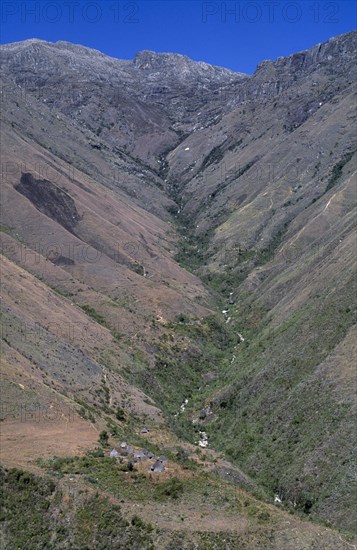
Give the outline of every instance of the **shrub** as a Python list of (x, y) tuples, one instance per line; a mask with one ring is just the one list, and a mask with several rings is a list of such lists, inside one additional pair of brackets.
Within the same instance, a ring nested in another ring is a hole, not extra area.
[(116, 416), (117, 420), (121, 421), (125, 421), (126, 419), (124, 410), (120, 407), (118, 407), (116, 412)]
[(107, 431), (104, 430), (100, 432), (99, 439), (99, 443), (103, 446), (104, 446), (108, 445), (108, 441), (109, 437)]
[(182, 495), (184, 491), (184, 487), (182, 482), (177, 478), (175, 477), (160, 484), (156, 489), (154, 493), (154, 497), (158, 500), (165, 498), (177, 499)]

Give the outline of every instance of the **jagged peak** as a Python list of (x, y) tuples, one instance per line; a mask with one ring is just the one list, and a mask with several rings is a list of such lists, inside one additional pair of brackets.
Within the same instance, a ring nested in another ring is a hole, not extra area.
[(177, 62), (192, 63), (192, 61), (189, 57), (185, 55), (172, 52), (157, 52), (150, 50), (144, 50), (137, 52), (132, 62), (137, 66), (140, 67), (147, 65), (150, 68), (156, 65), (161, 66), (168, 63), (172, 63), (173, 60), (177, 61)]
[(325, 59), (328, 61), (334, 61), (330, 54), (335, 50), (339, 50), (339, 55), (351, 57), (355, 55), (357, 35), (357, 31), (352, 31), (333, 37), (328, 40), (321, 43), (318, 43), (309, 48), (292, 53), (286, 56), (279, 56), (274, 60), (270, 59), (266, 59), (260, 62), (257, 66), (256, 71), (273, 65), (277, 66), (282, 65), (303, 57), (307, 58), (309, 57), (311, 61), (320, 61)]
[(137, 53), (133, 59), (133, 63), (136, 68), (140, 70), (152, 70), (173, 69), (177, 68), (183, 75), (191, 72), (198, 71), (202, 73), (213, 73), (228, 76), (232, 76), (236, 78), (238, 76), (246, 76), (241, 73), (217, 66), (201, 61), (196, 61), (185, 55), (172, 52), (156, 52), (149, 50), (142, 50)]
[(36, 44), (52, 44), (49, 42), (41, 39), (35, 38), (31, 38), (21, 41), (13, 42), (5, 44), (2, 44), (1, 47), (3, 49), (9, 49), (21, 47), (25, 47), (29, 45)]

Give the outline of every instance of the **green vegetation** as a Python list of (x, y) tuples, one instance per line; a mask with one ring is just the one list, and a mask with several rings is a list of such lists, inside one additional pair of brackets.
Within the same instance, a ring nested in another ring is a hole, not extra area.
[(130, 269), (139, 275), (144, 276), (145, 272), (144, 266), (141, 264), (137, 262), (130, 264)]
[(12, 230), (13, 229), (7, 226), (3, 225), (0, 224), (0, 233), (3, 233), (10, 234)]
[(160, 484), (155, 488), (154, 495), (154, 499), (160, 500), (169, 498), (174, 499), (178, 499), (184, 492), (184, 486), (182, 482), (178, 478), (174, 477)]
[(50, 478), (41, 478), (32, 474), (14, 469), (8, 470), (0, 469), (2, 506), (1, 517), (5, 546), (9, 550), (23, 549), (30, 550), (65, 548), (93, 548), (103, 550), (111, 547), (123, 550), (135, 550), (142, 548), (154, 550), (154, 545), (151, 534), (153, 530), (152, 526), (134, 517), (130, 523), (123, 518), (120, 507), (96, 493), (87, 490), (77, 491), (75, 488), (67, 494)]
[(112, 329), (110, 325), (107, 321), (105, 317), (94, 309), (93, 307), (86, 304), (78, 306), (85, 312), (85, 313), (99, 324), (108, 329), (111, 333), (114, 339), (118, 341), (122, 338), (122, 334), (121, 334), (115, 330)]
[(49, 287), (55, 292), (61, 296), (66, 297), (66, 298), (74, 296), (75, 295), (71, 292), (61, 288), (54, 286), (48, 284)]
[(187, 237), (187, 226), (184, 221), (180, 223), (183, 224), (178, 227), (182, 234), (180, 241), (180, 247), (175, 259), (181, 266), (191, 271), (199, 268), (206, 261), (208, 254), (208, 248), (212, 232), (208, 232), (202, 236), (198, 237)]
[(117, 407), (116, 413), (115, 415), (117, 420), (120, 421), (126, 421), (126, 417), (125, 412), (121, 407)]
[(180, 406), (184, 399), (190, 398), (190, 407), (199, 402), (203, 394), (198, 389), (206, 386), (203, 378), (207, 372), (215, 371), (219, 368), (224, 369), (227, 364), (228, 351), (237, 343), (237, 337), (229, 331), (223, 320), (218, 316), (209, 316), (202, 319), (194, 319), (184, 316), (180, 316), (166, 326), (167, 331), (154, 346), (159, 350), (154, 354), (155, 364), (150, 370), (146, 367), (130, 371), (127, 375), (130, 380), (141, 387), (160, 403), (167, 416), (170, 426), (174, 428), (177, 434), (192, 441), (197, 438), (195, 429), (186, 414), (173, 417), (179, 410)]
[[(202, 274), (204, 265), (209, 266), (210, 259), (217, 251), (209, 248), (210, 238), (206, 236), (181, 240), (182, 249), (176, 257), (184, 267), (198, 274), (220, 296), (231, 320), (226, 331), (233, 336), (236, 329), (244, 334), (245, 341), (233, 352), (234, 339), (227, 337), (227, 344), (211, 363), (217, 366), (218, 378), (199, 391), (195, 381), (200, 378), (188, 373), (186, 363), (182, 370), (183, 376), (191, 382), (192, 393), (180, 392), (180, 398), (189, 397), (189, 403), (184, 414), (170, 424), (179, 436), (193, 439), (195, 433), (189, 421), (205, 403), (210, 402), (214, 415), (207, 428), (211, 447), (225, 452), (228, 459), (237, 464), (268, 491), (271, 498), (277, 492), (281, 495), (286, 509), (315, 519), (336, 517), (338, 523), (353, 531), (353, 493), (344, 480), (350, 476), (354, 419), (352, 415), (351, 403), (335, 396), (331, 385), (319, 373), (318, 368), (341, 341), (355, 321), (355, 313), (351, 305), (354, 301), (354, 285), (352, 281), (321, 299), (317, 296), (291, 314), (275, 329), (271, 331), (268, 300), (240, 292), (237, 304), (226, 305), (227, 296), (240, 285), (253, 269), (270, 261), (283, 241), (288, 227), (286, 222), (264, 250), (246, 249), (235, 246), (224, 253), (224, 264)], [(340, 179), (344, 165), (350, 161), (352, 154), (347, 153), (333, 169), (329, 184), (330, 188)], [(190, 326), (190, 320), (182, 319), (171, 329), (176, 334)], [(197, 334), (191, 333), (190, 340), (192, 346), (206, 347)], [(204, 372), (197, 360), (192, 370)], [(289, 265), (298, 267), (300, 259), (293, 258)], [(180, 378), (176, 378), (178, 390), (185, 386)], [(334, 507), (344, 509), (344, 514), (335, 515)], [(326, 457), (327, 452), (335, 457), (333, 465)], [(175, 369), (165, 362), (172, 376)], [(216, 344), (216, 334), (213, 330), (212, 339)], [(175, 352), (176, 366), (178, 371), (177, 356)], [(274, 303), (274, 295), (268, 299)], [(168, 376), (165, 385), (170, 384)]]
[[(272, 259), (276, 251), (282, 242), (288, 228), (288, 223), (286, 222), (277, 230), (274, 236), (265, 248), (245, 248), (236, 244), (223, 246), (223, 255), (224, 267), (219, 269), (214, 269), (210, 268), (210, 259), (216, 254), (220, 252), (220, 248), (211, 248), (209, 247), (213, 233), (213, 229), (201, 236), (186, 237), (187, 229), (186, 224), (181, 220), (178, 229), (182, 234), (179, 251), (176, 255), (175, 259), (179, 262), (182, 267), (198, 275), (209, 287), (220, 295), (226, 297), (228, 292), (239, 287), (253, 269), (264, 265)], [(207, 265), (209, 270), (201, 271), (203, 265)]]
[(90, 317), (96, 321), (98, 323), (107, 328), (109, 328), (108, 324), (104, 316), (102, 315), (98, 312), (91, 306), (85, 304), (80, 306), (83, 311)]
[[(41, 477), (18, 470), (0, 470), (1, 501), (2, 505), (1, 514), (3, 541), (7, 550), (16, 550), (24, 548), (31, 550), (66, 548), (91, 549), (145, 550), (191, 548), (193, 543), (201, 550), (225, 550), (228, 542), (231, 548), (238, 548), (238, 535), (231, 531), (212, 532), (203, 530), (202, 526), (210, 516), (209, 510), (225, 510), (234, 519), (239, 515), (244, 514), (257, 525), (266, 522), (269, 514), (264, 507), (249, 497), (243, 500), (234, 488), (206, 475), (182, 481), (176, 477), (162, 482), (130, 471), (125, 476), (124, 467), (111, 459), (87, 456), (68, 459), (58, 458), (47, 462), (52, 479), (48, 475)], [(169, 508), (170, 503), (184, 502), (195, 510), (203, 510), (202, 506), (209, 506), (202, 515), (195, 532), (155, 528), (138, 514), (124, 518), (120, 505), (100, 492), (104, 486), (117, 500), (148, 501), (154, 509), (162, 503), (183, 525), (188, 516), (184, 513), (175, 512), (175, 508)], [(240, 544), (246, 539), (248, 546), (251, 532), (239, 533)], [(275, 520), (271, 516), (269, 524), (274, 525)]]
[(209, 165), (214, 164), (218, 163), (223, 159), (225, 151), (222, 147), (224, 144), (223, 142), (222, 144), (213, 148), (210, 152), (204, 159), (199, 170), (204, 171)]
[(108, 444), (109, 436), (107, 432), (107, 431), (104, 430), (100, 432), (99, 437), (99, 443), (103, 446), (107, 446)]
[[(351, 403), (336, 400), (332, 388), (316, 369), (343, 338), (354, 321), (354, 312), (348, 306), (354, 286), (349, 285), (337, 294), (324, 301), (313, 301), (293, 314), (275, 330), (268, 330), (266, 313), (243, 300), (232, 314), (244, 328), (245, 342), (240, 344), (236, 360), (222, 379), (220, 391), (215, 393), (214, 410), (219, 416), (209, 427), (210, 441), (215, 448), (225, 450), (229, 459), (238, 464), (273, 494), (279, 492), (291, 509), (313, 516), (315, 520), (325, 508), (324, 499), (340, 499), (339, 488), (351, 466), (350, 462), (342, 457), (352, 456), (353, 426), (355, 421), (351, 415)], [(323, 451), (316, 453), (316, 449), (323, 449), (327, 437), (339, 469), (330, 465)], [(349, 489), (345, 487), (346, 508), (351, 510), (353, 495)], [(352, 527), (351, 518), (345, 517), (344, 524)], [(307, 470), (307, 460), (311, 466)]]
[[(46, 460), (38, 460), (36, 464), (46, 469), (49, 475), (61, 478), (66, 475), (79, 476), (88, 484), (108, 493), (119, 499), (132, 502), (143, 502), (173, 500), (179, 500), (184, 498), (187, 503), (193, 503), (203, 501), (213, 503), (230, 502), (230, 506), (237, 510), (241, 508), (241, 503), (237, 496), (234, 487), (206, 473), (189, 472), (188, 477), (181, 479), (176, 476), (168, 479), (162, 479), (160, 474), (140, 473), (132, 462), (122, 458), (118, 460), (106, 456), (102, 457), (101, 449), (97, 449), (82, 457), (76, 457), (64, 458), (56, 457)], [(169, 458), (171, 453), (166, 453)], [(149, 462), (146, 469), (149, 470)]]
[(336, 185), (340, 179), (343, 171), (344, 166), (351, 160), (355, 152), (356, 151), (350, 151), (352, 152), (345, 153), (340, 160), (334, 166), (325, 191), (326, 192), (328, 191)]
[(5, 470), (1, 468), (0, 475), (1, 505), (2, 503), (1, 518), (2, 522), (6, 521), (7, 527), (6, 531), (9, 533), (7, 548), (11, 549), (24, 548), (42, 548), (49, 547), (51, 537), (50, 520), (46, 513), (50, 505), (51, 498), (55, 490), (54, 482), (39, 478), (27, 472), (13, 469), (9, 470)]

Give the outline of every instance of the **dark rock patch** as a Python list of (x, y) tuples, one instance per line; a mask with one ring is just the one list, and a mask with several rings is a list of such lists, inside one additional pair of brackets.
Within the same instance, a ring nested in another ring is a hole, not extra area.
[(72, 233), (81, 218), (76, 208), (74, 200), (64, 191), (49, 181), (44, 179), (36, 179), (29, 173), (23, 173), (20, 180), (20, 183), (15, 186), (15, 189), (30, 200), (33, 205), (41, 212), (61, 225), (66, 229)]
[(65, 266), (74, 265), (74, 260), (65, 256), (59, 255), (59, 256), (52, 260), (52, 262), (56, 265), (61, 266)]

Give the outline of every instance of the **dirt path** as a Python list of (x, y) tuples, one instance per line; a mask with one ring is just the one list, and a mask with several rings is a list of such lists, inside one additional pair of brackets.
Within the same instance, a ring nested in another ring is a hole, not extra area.
[(108, 380), (107, 370), (104, 366), (103, 369), (103, 375), (105, 383), (108, 389), (109, 395), (109, 400), (108, 404), (109, 408), (112, 408), (113, 404), (113, 397), (110, 383)]

